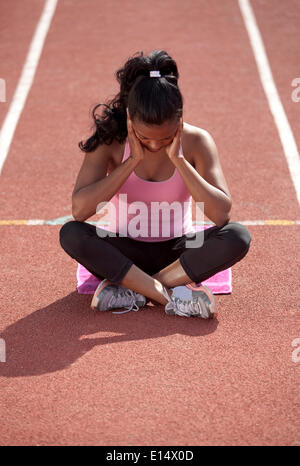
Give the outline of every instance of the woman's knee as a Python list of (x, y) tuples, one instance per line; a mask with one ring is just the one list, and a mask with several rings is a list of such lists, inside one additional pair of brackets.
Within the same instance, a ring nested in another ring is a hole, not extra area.
[(80, 230), (81, 230), (80, 226), (82, 223), (75, 220), (73, 220), (64, 224), (61, 228), (59, 232), (59, 239), (61, 247), (67, 252), (77, 250), (80, 243)]
[(235, 254), (240, 256), (245, 255), (248, 251), (250, 247), (251, 240), (251, 236), (249, 230), (243, 225), (239, 223), (235, 222), (230, 222), (225, 226), (226, 232), (226, 236), (232, 246), (233, 250), (234, 250)]

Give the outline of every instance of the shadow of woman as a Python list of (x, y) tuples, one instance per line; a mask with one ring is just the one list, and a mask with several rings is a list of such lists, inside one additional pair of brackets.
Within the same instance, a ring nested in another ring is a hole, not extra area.
[[(182, 334), (194, 337), (202, 337), (212, 332), (217, 328), (218, 322), (216, 318), (209, 320), (166, 315), (162, 306), (154, 306), (148, 305), (136, 312), (131, 312), (124, 314), (114, 314), (110, 311), (106, 312), (95, 312), (90, 307), (91, 295), (82, 295), (74, 292), (43, 308), (38, 310), (9, 326), (1, 333), (0, 337), (4, 339), (6, 346), (6, 362), (0, 364), (0, 375), (7, 377), (25, 377), (58, 371), (69, 366), (95, 346), (137, 340), (160, 338), (176, 334)], [(98, 334), (93, 339), (89, 336), (94, 334)]]

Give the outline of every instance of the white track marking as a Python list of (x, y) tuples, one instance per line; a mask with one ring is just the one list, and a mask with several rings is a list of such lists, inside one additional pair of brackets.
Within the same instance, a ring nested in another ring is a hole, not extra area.
[(251, 6), (249, 0), (238, 0), (240, 9), (242, 14), (249, 37), (253, 52), (256, 62), (261, 82), (272, 114), (277, 128), (290, 173), (291, 178), (293, 182), (298, 202), (300, 205), (300, 157), (294, 137), (279, 96), (272, 74), (259, 29)]
[(37, 26), (22, 70), (21, 75), (10, 106), (2, 127), (0, 134), (0, 175), (4, 163), (8, 154), (9, 150), (17, 124), (23, 109), (33, 81), (43, 47), (55, 10), (57, 4), (57, 0), (47, 0), (43, 11)]

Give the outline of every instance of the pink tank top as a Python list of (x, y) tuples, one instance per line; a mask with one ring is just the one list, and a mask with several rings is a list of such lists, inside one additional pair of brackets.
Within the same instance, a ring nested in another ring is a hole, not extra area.
[[(141, 241), (165, 241), (172, 238), (181, 236), (195, 231), (192, 220), (192, 198), (176, 168), (173, 174), (169, 179), (160, 182), (156, 182), (144, 180), (137, 176), (134, 171), (129, 176), (116, 194), (111, 198), (109, 211), (110, 215), (110, 225), (109, 230)], [(130, 155), (130, 147), (127, 137), (122, 162), (124, 162)]]

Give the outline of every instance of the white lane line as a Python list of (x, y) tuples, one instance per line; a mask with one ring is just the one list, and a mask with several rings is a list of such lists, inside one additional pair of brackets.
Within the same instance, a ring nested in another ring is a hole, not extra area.
[(0, 136), (0, 175), (4, 163), (8, 154), (9, 150), (17, 124), (23, 109), (33, 81), (43, 47), (51, 22), (57, 4), (57, 0), (47, 0), (43, 11), (35, 31), (21, 74), (20, 78), (9, 109), (1, 129)]
[(249, 37), (262, 85), (268, 101), (269, 106), (275, 122), (287, 162), (291, 178), (293, 182), (298, 202), (300, 205), (300, 158), (296, 143), (290, 126), (279, 96), (273, 77), (259, 29), (251, 6), (249, 0), (238, 0), (240, 9), (242, 14)]

